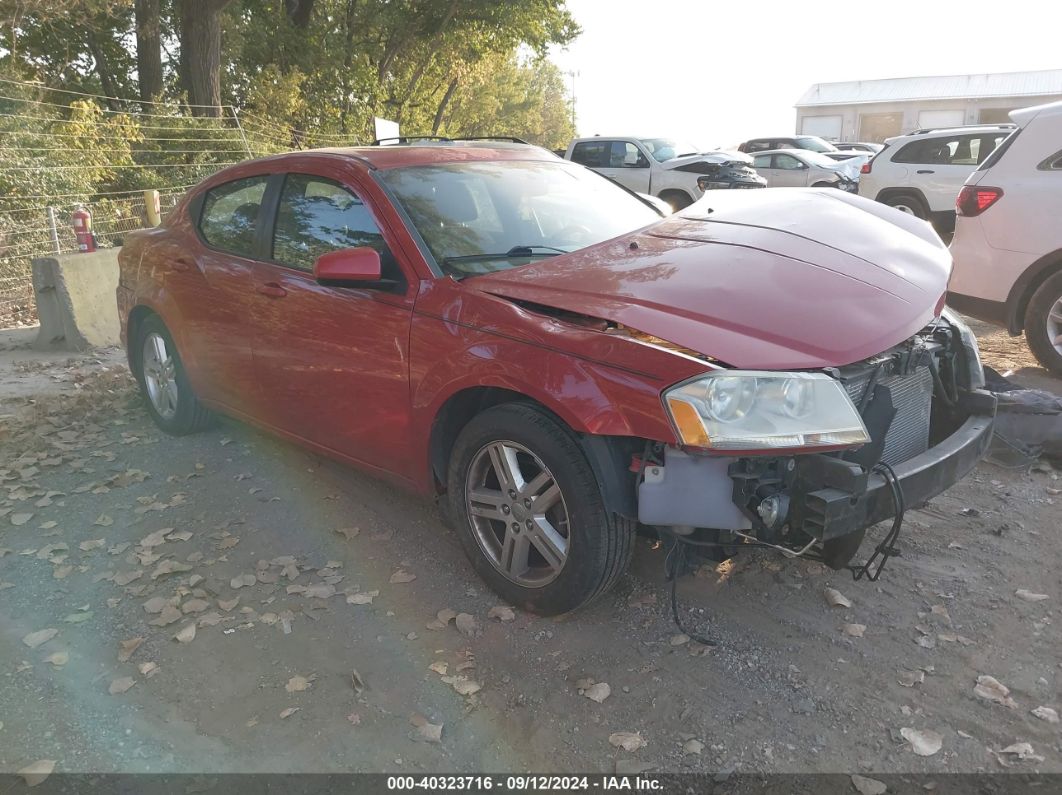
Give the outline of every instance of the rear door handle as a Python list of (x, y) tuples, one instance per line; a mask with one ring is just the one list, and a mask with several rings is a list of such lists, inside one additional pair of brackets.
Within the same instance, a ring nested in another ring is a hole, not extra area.
[(271, 298), (281, 298), (287, 295), (287, 290), (275, 282), (258, 285), (256, 288), (257, 292)]
[(933, 174), (936, 172), (933, 170), (917, 170), (916, 173), (919, 174)]

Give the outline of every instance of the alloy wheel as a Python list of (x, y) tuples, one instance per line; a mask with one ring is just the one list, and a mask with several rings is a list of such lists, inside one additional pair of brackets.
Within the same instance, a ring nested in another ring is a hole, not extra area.
[(149, 401), (154, 409), (163, 420), (170, 420), (176, 415), (178, 400), (178, 387), (176, 379), (176, 364), (172, 354), (168, 349), (166, 341), (158, 332), (152, 332), (143, 339), (142, 364), (144, 381)]
[(1056, 351), (1062, 355), (1062, 295), (1053, 303), (1048, 313), (1046, 321), (1048, 339)]
[(525, 447), (512, 441), (494, 441), (481, 448), (473, 458), (467, 474), (465, 495), (468, 515), (478, 545), (492, 565), (507, 578), (524, 587), (542, 587), (557, 578), (567, 561), (571, 536), (569, 514), (560, 488), (551, 472), (535, 454)]

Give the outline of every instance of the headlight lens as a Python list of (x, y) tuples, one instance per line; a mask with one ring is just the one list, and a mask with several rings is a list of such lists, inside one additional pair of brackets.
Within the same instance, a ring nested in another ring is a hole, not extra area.
[(664, 399), (683, 444), (721, 450), (760, 450), (798, 448), (841, 448), (865, 444), (870, 438), (863, 422), (840, 382), (823, 373), (779, 373), (767, 371), (719, 371), (669, 389), (664, 394)]

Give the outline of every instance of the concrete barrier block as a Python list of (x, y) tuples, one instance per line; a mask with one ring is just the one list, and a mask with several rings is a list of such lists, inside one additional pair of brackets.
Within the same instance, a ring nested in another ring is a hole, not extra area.
[(33, 347), (38, 350), (60, 350), (81, 351), (96, 347), (120, 345), (120, 330), (116, 299), (119, 271), (117, 257), (119, 249), (115, 248), (88, 253), (64, 254), (33, 259), (33, 282), (41, 328)]

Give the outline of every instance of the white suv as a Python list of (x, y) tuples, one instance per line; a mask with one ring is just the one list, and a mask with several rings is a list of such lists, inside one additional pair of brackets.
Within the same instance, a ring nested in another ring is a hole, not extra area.
[(1012, 130), (1013, 125), (987, 125), (983, 126), (925, 130), (918, 130), (909, 134), (886, 139), (884, 148), (861, 168), (858, 193), (934, 223), (941, 231), (950, 231), (954, 223), (956, 195), (968, 176)]
[(1046, 368), (1062, 376), (1062, 223), (1062, 102), (1013, 111), (1010, 116), (1019, 126), (970, 176), (958, 196), (955, 234), (951, 246), (954, 263), (947, 303), (960, 311), (1005, 327), (1015, 336), (1023, 332), (1033, 353)]

